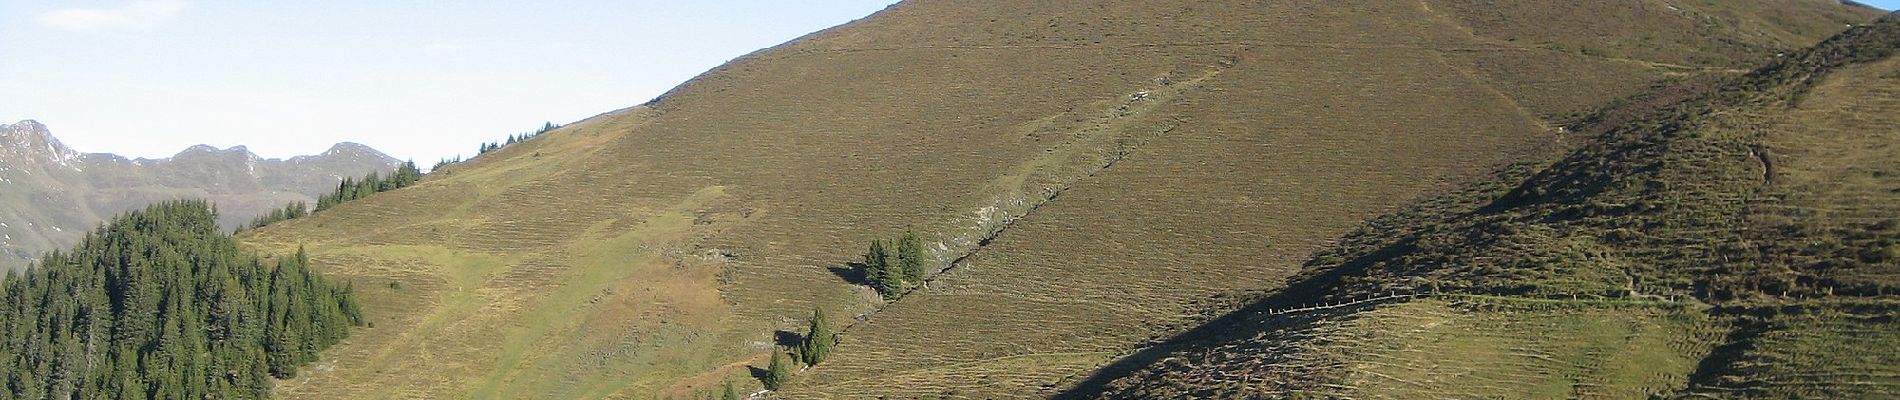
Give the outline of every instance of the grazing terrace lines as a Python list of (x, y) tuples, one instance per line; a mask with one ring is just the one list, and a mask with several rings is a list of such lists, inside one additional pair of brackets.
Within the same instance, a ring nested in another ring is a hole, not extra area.
[[(1118, 129), (1124, 118), (1136, 118), (1170, 104), (1184, 92), (1196, 88), (1231, 64), (1213, 66), (1184, 82), (1171, 82), (1168, 77), (1158, 78), (1156, 86), (1130, 94), (1124, 101), (1111, 102), (1112, 107), (1092, 111), (1101, 112), (1090, 125), (1081, 127), (1075, 137), (1047, 151), (1044, 156), (1024, 163), (1014, 174), (997, 178), (1007, 193), (996, 196), (989, 205), (979, 209), (969, 220), (972, 224), (969, 229), (937, 243), (933, 259), (943, 266), (928, 273), (922, 285), (912, 291), (928, 287), (931, 282), (953, 270), (978, 253), (995, 238), (1046, 204), (1053, 201), (1079, 181), (1096, 175), (1114, 166), (1145, 144), (1173, 131), (1186, 121), (1177, 117), (1171, 118), (1158, 129), (1146, 132), (1131, 132)], [(1073, 168), (1072, 174), (1063, 176), (1046, 176), (1049, 168)], [(1037, 175), (1050, 182), (1039, 185), (1031, 182)], [(870, 319), (880, 308), (862, 316), (861, 320)], [(840, 330), (841, 334), (849, 331), (854, 323)], [(1047, 129), (1060, 127), (1043, 126), (1031, 129)], [(901, 295), (889, 303), (900, 301), (905, 297)]]

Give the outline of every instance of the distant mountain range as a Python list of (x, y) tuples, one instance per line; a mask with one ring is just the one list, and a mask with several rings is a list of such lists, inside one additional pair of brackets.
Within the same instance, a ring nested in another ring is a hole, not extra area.
[(83, 153), (65, 146), (42, 124), (29, 120), (0, 126), (0, 269), (20, 269), (45, 251), (69, 247), (96, 224), (116, 214), (163, 200), (204, 197), (216, 203), (220, 211), (219, 224), (232, 229), (260, 214), (293, 201), (313, 201), (315, 195), (332, 189), (342, 178), (389, 171), (401, 161), (374, 149), (357, 143), (339, 143), (321, 154), (280, 159), (263, 159), (242, 146), (220, 149), (204, 145), (192, 146), (171, 157), (159, 159), (132, 159), (108, 153)]

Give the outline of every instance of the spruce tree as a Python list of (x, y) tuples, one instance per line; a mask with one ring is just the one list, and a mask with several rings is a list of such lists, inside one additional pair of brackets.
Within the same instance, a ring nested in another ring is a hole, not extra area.
[(902, 276), (906, 288), (922, 284), (926, 273), (926, 268), (923, 253), (923, 245), (919, 237), (913, 232), (907, 231), (898, 241), (896, 259), (896, 269)]
[(721, 398), (723, 400), (739, 400), (740, 396), (736, 388), (732, 382), (728, 381), (724, 384), (723, 394)]
[(415, 163), (412, 161), (405, 161), (399, 168), (396, 174), (397, 188), (401, 188), (411, 186), (418, 182), (421, 178), (422, 174)]
[(382, 180), (379, 173), (375, 172), (370, 172), (360, 183), (359, 181), (353, 199), (359, 199), (366, 198), (380, 191), (380, 187)]
[(766, 391), (779, 391), (779, 387), (792, 377), (792, 368), (785, 358), (785, 353), (774, 348), (771, 352), (771, 364), (766, 364), (766, 377), (760, 377), (757, 382), (766, 384)]
[(887, 297), (894, 296), (897, 290), (898, 277), (891, 268), (891, 258), (883, 240), (874, 240), (863, 258), (864, 274), (869, 284), (880, 293)]
[(765, 375), (761, 381), (764, 386), (767, 390), (778, 390), (784, 384), (788, 382), (791, 372), (789, 363), (786, 359), (784, 352), (776, 350), (774, 350)]
[(811, 318), (809, 327), (799, 352), (803, 362), (808, 365), (816, 365), (825, 360), (835, 343), (836, 337), (822, 309), (815, 309)]

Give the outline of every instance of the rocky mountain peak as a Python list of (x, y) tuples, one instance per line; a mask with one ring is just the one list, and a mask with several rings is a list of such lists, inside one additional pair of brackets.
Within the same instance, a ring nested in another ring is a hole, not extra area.
[(44, 125), (34, 120), (21, 120), (17, 123), (0, 125), (0, 138), (11, 138), (20, 135), (27, 135), (50, 136)]
[(44, 125), (34, 120), (23, 120), (13, 124), (0, 125), (0, 152), (16, 156), (27, 156), (34, 159), (65, 161), (75, 158), (78, 154), (53, 137)]
[(236, 146), (224, 149), (219, 149), (214, 146), (201, 144), (189, 147), (172, 157), (175, 159), (180, 159), (205, 156), (222, 157), (231, 157), (258, 158), (255, 154), (249, 151), (247, 146)]
[(325, 155), (352, 155), (363, 154), (384, 155), (381, 152), (362, 144), (351, 142), (341, 142), (334, 145), (322, 154)]
[(391, 164), (399, 162), (399, 160), (369, 146), (353, 142), (341, 142), (334, 145), (324, 152), (317, 155), (292, 157), (289, 161), (294, 163), (327, 160), (350, 161), (370, 161)]
[(195, 145), (182, 150), (176, 155), (174, 157), (190, 155), (190, 154), (209, 153), (217, 152), (218, 150), (216, 147), (204, 144), (198, 144), (200, 145)]

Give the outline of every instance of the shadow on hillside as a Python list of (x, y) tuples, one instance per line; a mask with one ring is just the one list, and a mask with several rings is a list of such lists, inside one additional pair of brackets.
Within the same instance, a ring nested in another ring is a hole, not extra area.
[(775, 331), (775, 344), (782, 348), (795, 348), (803, 345), (804, 338), (798, 333), (782, 330)]
[(855, 262), (849, 262), (842, 266), (832, 266), (826, 268), (833, 274), (849, 283), (859, 285), (869, 285), (868, 278), (865, 273), (865, 269), (863, 264)]
[(1728, 333), (1722, 344), (1716, 347), (1698, 363), (1697, 367), (1689, 376), (1690, 387), (1722, 387), (1721, 383), (1716, 381), (1722, 377), (1722, 371), (1733, 367), (1752, 349), (1754, 342), (1769, 330), (1769, 326), (1761, 321), (1745, 318), (1738, 321), (1737, 327)]
[(1261, 317), (1270, 310), (1289, 308), (1306, 304), (1343, 282), (1341, 278), (1350, 275), (1362, 275), (1372, 264), (1393, 258), (1415, 249), (1415, 237), (1407, 237), (1371, 253), (1350, 260), (1337, 267), (1305, 275), (1298, 275), (1288, 280), (1298, 280), (1246, 306), (1135, 352), (1102, 367), (1093, 374), (1067, 391), (1057, 395), (1054, 399), (1081, 399), (1092, 398), (1108, 389), (1110, 384), (1116, 380), (1127, 377), (1171, 355), (1186, 349), (1211, 349), (1225, 342), (1249, 338), (1269, 328)]

